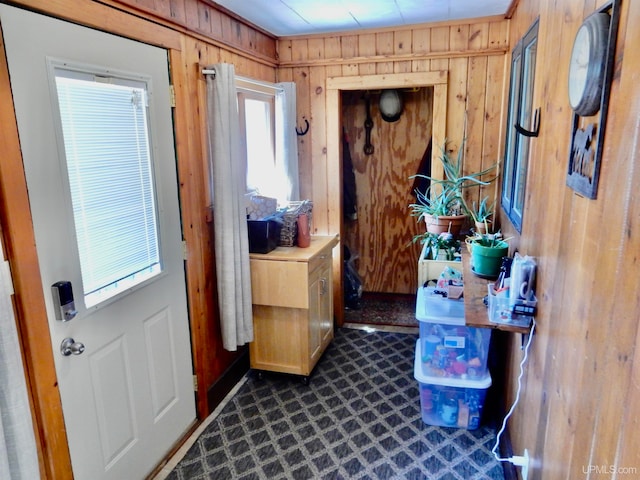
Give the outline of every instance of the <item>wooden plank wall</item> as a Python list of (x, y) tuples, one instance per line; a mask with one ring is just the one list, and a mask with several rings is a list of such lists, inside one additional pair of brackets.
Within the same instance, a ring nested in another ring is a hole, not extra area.
[[(487, 18), (473, 22), (438, 24), (433, 26), (336, 35), (283, 38), (278, 41), (280, 64), (278, 75), (281, 81), (295, 81), (298, 89), (298, 115), (310, 121), (311, 129), (299, 142), (299, 159), (301, 175), (301, 195), (314, 200), (314, 227), (318, 233), (337, 233), (332, 226), (340, 225), (341, 213), (330, 200), (336, 179), (328, 175), (328, 171), (339, 171), (340, 159), (327, 157), (328, 135), (340, 130), (325, 122), (327, 108), (326, 80), (331, 77), (417, 72), (447, 71), (449, 76), (446, 129), (450, 149), (455, 153), (465, 138), (464, 168), (466, 172), (476, 171), (499, 160), (502, 134), (502, 105), (505, 88), (504, 72), (508, 38), (508, 22), (500, 18)], [(394, 197), (385, 217), (385, 230), (379, 230), (381, 214), (368, 212), (363, 222), (358, 222), (356, 248), (361, 256), (360, 271), (366, 282), (365, 288), (372, 291), (410, 293), (415, 291), (417, 279), (417, 250), (406, 250), (405, 246), (417, 232), (414, 218), (407, 221), (409, 197), (403, 194), (402, 198)], [(372, 166), (381, 172), (385, 161), (408, 166), (390, 184), (388, 176), (380, 175), (375, 180), (380, 183), (366, 185), (363, 193), (381, 204), (388, 201), (389, 194), (410, 191), (412, 182), (406, 174), (416, 173), (407, 165), (414, 164), (424, 151), (426, 133), (408, 143), (405, 130), (384, 127), (379, 120), (373, 134), (378, 140), (389, 134), (388, 148), (377, 141), (382, 153), (371, 156)], [(345, 228), (342, 233), (353, 242), (353, 233)], [(481, 194), (495, 196), (494, 185)], [(389, 265), (402, 270), (391, 274)], [(477, 198), (481, 193), (477, 190), (473, 194)], [(356, 141), (361, 134), (356, 131)]]
[[(532, 143), (522, 233), (521, 237), (503, 220), (508, 234), (516, 234), (512, 243), (524, 253), (536, 256), (539, 263), (538, 288), (539, 308), (537, 327), (526, 371), (521, 401), (508, 426), (517, 455), (528, 449), (534, 462), (529, 478), (537, 479), (612, 478), (640, 478), (640, 363), (638, 318), (640, 313), (639, 285), (640, 207), (638, 188), (640, 177), (640, 98), (637, 93), (637, 80), (640, 74), (639, 31), (636, 26), (640, 20), (640, 2), (623, 0), (602, 167), (597, 199), (589, 200), (576, 195), (565, 184), (570, 138), (571, 111), (567, 97), (567, 66), (575, 35), (584, 18), (606, 2), (600, 0), (520, 0), (512, 20), (510, 44), (515, 44), (537, 17), (541, 18), (533, 108), (541, 107), (541, 134)], [(514, 338), (510, 367), (509, 403), (514, 399), (517, 365), (522, 357), (519, 338)]]

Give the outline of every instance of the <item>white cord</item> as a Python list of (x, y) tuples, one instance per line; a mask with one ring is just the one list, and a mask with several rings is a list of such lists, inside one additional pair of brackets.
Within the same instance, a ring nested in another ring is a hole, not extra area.
[(536, 325), (535, 318), (532, 321), (532, 326), (526, 346), (524, 356), (520, 363), (520, 372), (518, 378), (518, 387), (516, 397), (509, 411), (505, 417), (501, 428), (496, 437), (496, 441), (494, 446), (492, 452), (497, 461), (504, 462), (510, 462), (516, 464), (517, 466), (520, 459), (516, 457), (505, 458), (501, 458), (497, 452), (499, 445), (500, 437), (506, 428), (507, 421), (513, 413), (517, 404), (518, 404), (520, 397), (522, 382), (522, 378), (524, 374), (524, 366), (527, 360), (529, 348), (532, 341)]

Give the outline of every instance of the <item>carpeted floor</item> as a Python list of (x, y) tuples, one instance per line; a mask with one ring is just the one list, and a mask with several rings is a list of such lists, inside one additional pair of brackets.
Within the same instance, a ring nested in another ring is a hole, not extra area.
[(418, 323), (415, 316), (416, 295), (408, 295), (385, 293), (364, 292), (358, 303), (359, 309), (345, 309), (345, 322), (372, 325), (384, 325), (417, 327)]
[(319, 362), (307, 387), (293, 376), (266, 374), (261, 380), (251, 371), (234, 394), (210, 417), (195, 441), (174, 468), (158, 477), (173, 480), (237, 479), (413, 479), (444, 480), (504, 479), (502, 467), (491, 455), (496, 431), (489, 418), (476, 430), (428, 426), (421, 419), (418, 384), (413, 377), (414, 352), (417, 335), (343, 328), (336, 331), (336, 337)]

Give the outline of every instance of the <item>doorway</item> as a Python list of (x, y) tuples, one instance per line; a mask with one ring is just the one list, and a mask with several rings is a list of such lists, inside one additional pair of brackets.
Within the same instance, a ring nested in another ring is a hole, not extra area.
[[(433, 93), (433, 109), (431, 131), (432, 145), (443, 145), (446, 136), (447, 87), (448, 75), (447, 71), (435, 71), (430, 72), (340, 77), (327, 78), (327, 125), (333, 126), (334, 130), (327, 133), (328, 181), (328, 192), (342, 192), (342, 128), (343, 96), (350, 92), (392, 89), (430, 88)], [(344, 309), (343, 278), (343, 258), (341, 254), (339, 259), (334, 259), (334, 284), (341, 287), (336, 293), (336, 307)], [(438, 162), (433, 160), (437, 158), (438, 151), (432, 147), (432, 176), (442, 178), (443, 172)], [(329, 211), (342, 212), (341, 195), (329, 196)], [(344, 239), (347, 233), (342, 214), (335, 220), (337, 225), (329, 225), (330, 228), (340, 232), (340, 237)], [(340, 326), (344, 318), (343, 312), (339, 311), (337, 315)], [(385, 238), (378, 241), (385, 242)], [(415, 260), (417, 270), (417, 256)]]
[[(415, 202), (412, 176), (419, 172), (424, 156), (430, 156), (433, 106), (433, 87), (415, 87), (397, 90), (403, 105), (401, 117), (393, 122), (383, 120), (379, 107), (379, 100), (383, 91), (341, 91), (343, 130), (349, 141), (343, 143), (343, 149), (349, 148), (348, 156), (343, 150), (343, 161), (351, 159), (355, 188), (355, 216), (345, 212), (343, 242), (356, 260), (357, 268), (364, 292), (389, 294), (414, 295), (417, 287), (417, 260), (421, 245), (411, 243), (411, 239), (418, 232), (419, 226), (414, 218), (409, 215), (408, 204)], [(373, 125), (370, 137), (372, 151), (365, 152), (366, 134), (364, 126), (366, 118), (366, 97), (370, 100), (370, 115)], [(346, 193), (347, 181), (345, 180), (345, 199), (351, 198)], [(345, 165), (345, 178), (350, 168)]]

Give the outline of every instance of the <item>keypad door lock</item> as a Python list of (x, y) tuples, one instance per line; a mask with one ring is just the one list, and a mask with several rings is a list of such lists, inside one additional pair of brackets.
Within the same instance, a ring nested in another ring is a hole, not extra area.
[(67, 281), (58, 281), (52, 285), (52, 291), (55, 308), (56, 319), (60, 321), (65, 322), (72, 320), (77, 314), (77, 309), (76, 311), (71, 282)]

